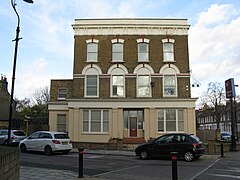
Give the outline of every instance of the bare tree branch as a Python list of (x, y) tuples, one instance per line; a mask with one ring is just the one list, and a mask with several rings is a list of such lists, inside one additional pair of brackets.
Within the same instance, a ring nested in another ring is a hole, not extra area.
[(49, 89), (47, 86), (43, 88), (40, 88), (36, 90), (35, 91), (33, 95), (33, 99), (36, 103), (37, 104), (45, 104), (50, 100), (50, 96)]

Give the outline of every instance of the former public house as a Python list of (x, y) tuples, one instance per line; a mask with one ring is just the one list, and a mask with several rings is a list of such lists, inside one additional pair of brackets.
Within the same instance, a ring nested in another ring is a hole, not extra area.
[(196, 134), (195, 111), (195, 98), (191, 98), (188, 43), (188, 34), (189, 26), (186, 19), (167, 19), (128, 18), (124, 19), (76, 19), (72, 26), (74, 31), (74, 52), (73, 75), (72, 79), (56, 79), (51, 80), (51, 99), (49, 103), (49, 123), (51, 131), (67, 131), (73, 142), (88, 143), (107, 143), (116, 139), (124, 143), (136, 143), (141, 141), (145, 141), (163, 134), (173, 132), (182, 132)]

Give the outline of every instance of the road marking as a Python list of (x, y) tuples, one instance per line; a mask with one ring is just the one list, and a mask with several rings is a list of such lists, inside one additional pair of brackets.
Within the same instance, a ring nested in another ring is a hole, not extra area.
[(104, 157), (104, 155), (91, 155), (87, 157), (85, 158), (87, 159), (95, 159)]
[(216, 160), (211, 164), (201, 171), (192, 177), (191, 176), (190, 180), (194, 180), (195, 179), (203, 173), (209, 169), (217, 163), (217, 162), (221, 160), (221, 158), (220, 158)]
[(223, 171), (236, 172), (240, 172), (240, 168), (232, 168), (228, 169), (215, 169), (219, 171)]
[(222, 177), (226, 177), (231, 178), (240, 179), (240, 176), (229, 175), (215, 174), (209, 174), (207, 175), (213, 176)]

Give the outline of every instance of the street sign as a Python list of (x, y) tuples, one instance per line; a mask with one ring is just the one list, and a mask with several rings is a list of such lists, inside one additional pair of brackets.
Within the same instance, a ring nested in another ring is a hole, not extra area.
[(226, 98), (230, 98), (235, 97), (235, 89), (234, 80), (235, 79), (231, 78), (225, 81)]

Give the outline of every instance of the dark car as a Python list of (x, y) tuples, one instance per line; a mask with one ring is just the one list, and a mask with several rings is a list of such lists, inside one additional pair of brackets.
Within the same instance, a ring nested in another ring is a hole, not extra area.
[(140, 159), (144, 159), (143, 160), (156, 157), (171, 157), (171, 152), (178, 152), (178, 158), (183, 158), (184, 160), (189, 162), (199, 158), (200, 156), (204, 154), (205, 150), (205, 148), (199, 138), (194, 135), (190, 134), (178, 133), (172, 133), (170, 134), (166, 134), (157, 138), (156, 139), (152, 141), (138, 146), (135, 150), (136, 155), (140, 157)]

